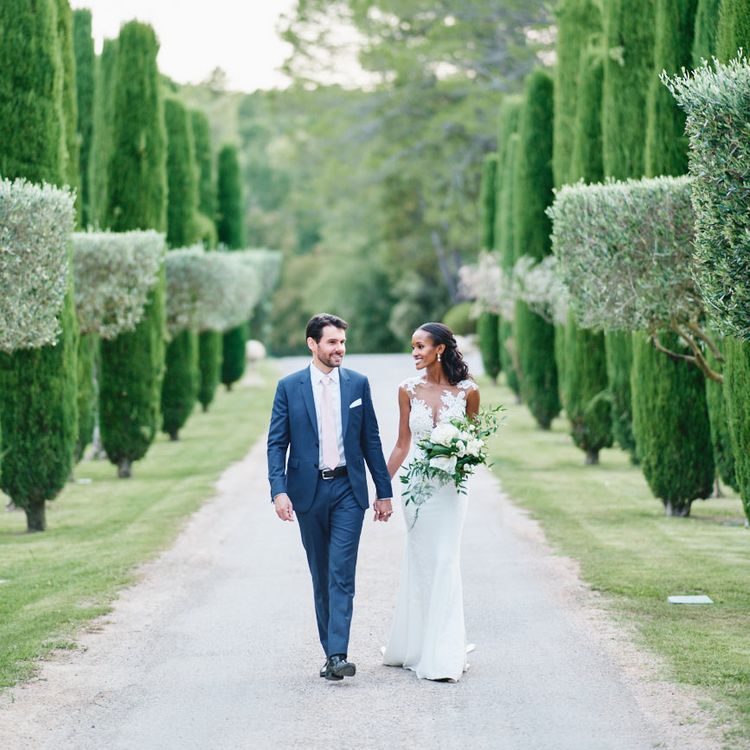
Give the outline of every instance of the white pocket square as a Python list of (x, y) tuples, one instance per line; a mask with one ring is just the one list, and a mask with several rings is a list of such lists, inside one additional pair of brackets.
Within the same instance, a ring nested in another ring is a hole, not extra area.
[(349, 409), (354, 408), (362, 405), (362, 399), (358, 398), (349, 405)]

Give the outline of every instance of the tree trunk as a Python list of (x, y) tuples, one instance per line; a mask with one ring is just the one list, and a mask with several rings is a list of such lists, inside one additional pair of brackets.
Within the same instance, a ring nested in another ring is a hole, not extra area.
[(689, 517), (691, 508), (691, 501), (677, 504), (674, 504), (670, 501), (665, 501), (665, 514), (670, 517)]
[(178, 441), (179, 439), (178, 430), (174, 430), (169, 432), (170, 441)]
[(228, 392), (232, 390), (232, 383), (227, 383), (226, 385), (226, 389)]
[(46, 509), (45, 500), (32, 502), (25, 510), (27, 521), (27, 530), (29, 533), (46, 531)]
[(118, 464), (118, 478), (130, 478), (132, 475), (132, 464), (129, 458), (122, 458)]
[(599, 449), (590, 449), (586, 451), (585, 461), (585, 465), (599, 465)]

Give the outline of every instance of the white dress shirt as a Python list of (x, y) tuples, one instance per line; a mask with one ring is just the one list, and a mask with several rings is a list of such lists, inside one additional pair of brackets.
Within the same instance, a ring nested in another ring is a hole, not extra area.
[[(333, 382), (329, 385), (337, 433), (337, 443), (340, 457), (339, 466), (346, 465), (344, 449), (341, 410), (340, 376), (338, 368), (334, 368), (328, 375)], [(327, 375), (311, 362), (310, 368), (312, 387), (316, 413), (319, 441), (319, 467), (323, 467), (321, 431), (321, 417), (322, 381)]]

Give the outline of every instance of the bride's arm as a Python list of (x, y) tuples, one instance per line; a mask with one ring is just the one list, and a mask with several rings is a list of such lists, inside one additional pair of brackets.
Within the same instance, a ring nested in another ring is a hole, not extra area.
[(466, 398), (466, 412), (468, 417), (472, 419), (478, 415), (480, 403), (480, 395), (478, 387), (473, 387), (468, 392)]
[(387, 463), (387, 468), (392, 479), (406, 458), (409, 452), (411, 440), (411, 432), (409, 424), (410, 404), (410, 399), (408, 394), (404, 388), (399, 388), (398, 398), (399, 408), (399, 430), (398, 437)]

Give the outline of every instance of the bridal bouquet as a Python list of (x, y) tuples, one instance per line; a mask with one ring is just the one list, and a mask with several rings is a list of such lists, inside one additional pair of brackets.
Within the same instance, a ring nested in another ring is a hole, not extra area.
[(499, 424), (497, 413), (503, 409), (500, 405), (491, 410), (481, 410), (472, 420), (466, 416), (441, 423), (434, 427), (430, 435), (417, 443), (420, 452), (409, 465), (401, 480), (406, 486), (403, 496), (406, 505), (413, 503), (417, 508), (417, 517), (421, 505), (440, 487), (452, 483), (460, 494), (466, 493), (466, 481), (476, 466), (487, 462), (486, 439), (497, 431)]

